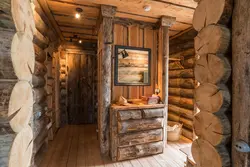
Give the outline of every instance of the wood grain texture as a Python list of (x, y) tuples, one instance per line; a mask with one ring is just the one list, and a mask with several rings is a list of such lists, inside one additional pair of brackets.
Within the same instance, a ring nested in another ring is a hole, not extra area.
[[(232, 114), (233, 124), (232, 122), (233, 130), (233, 144), (240, 139), (245, 141), (248, 143), (250, 142), (249, 131), (250, 120), (249, 113), (250, 112), (249, 107), (249, 92), (250, 94), (249, 85), (250, 81), (249, 76), (249, 70), (248, 66), (249, 62), (249, 54), (250, 50), (248, 46), (250, 39), (247, 33), (250, 29), (250, 20), (245, 18), (249, 17), (249, 11), (250, 5), (249, 1), (245, 0), (235, 0), (234, 5), (232, 33), (232, 59), (233, 77), (232, 75), (233, 81), (233, 88), (232, 86), (233, 91), (232, 108), (233, 116)], [(250, 165), (249, 153), (240, 153), (235, 150), (234, 146), (232, 146), (232, 152), (233, 166), (243, 166), (245, 167)]]
[[(223, 146), (213, 147), (210, 143), (205, 140), (199, 139), (197, 139), (193, 142), (192, 147), (192, 154), (195, 161), (198, 166), (207, 167), (212, 167), (210, 166), (219, 167), (224, 166), (222, 167), (227, 167), (231, 166), (231, 162), (229, 153), (225, 146)], [(209, 156), (205, 156), (209, 154), (211, 156), (207, 157)]]
[(152, 130), (139, 132), (126, 134), (123, 134), (118, 137), (118, 145), (123, 147), (128, 146), (136, 145), (146, 143), (156, 142), (164, 140), (163, 139), (163, 130), (161, 129), (155, 129), (157, 130)]
[[(226, 56), (217, 54), (218, 55), (210, 54), (206, 54), (200, 56), (196, 63), (194, 70), (196, 80), (201, 83), (205, 83), (205, 82), (214, 84), (221, 83), (226, 83), (229, 79), (231, 75), (231, 67), (229, 59)], [(214, 68), (216, 65), (216, 71)]]
[(141, 110), (130, 110), (126, 111), (120, 111), (117, 113), (117, 117), (119, 121), (129, 120), (133, 119), (137, 120), (135, 119), (142, 119), (142, 115)]
[(215, 24), (228, 25), (231, 19), (231, 15), (233, 10), (233, 1), (231, 0), (217, 0), (213, 1), (209, 0), (203, 0), (205, 1), (201, 1), (197, 7), (194, 13), (193, 22), (193, 27), (198, 31), (200, 31), (202, 28), (207, 26), (211, 24)]
[(199, 109), (205, 111), (211, 112), (212, 113), (221, 112), (225, 112), (230, 108), (231, 102), (231, 96), (229, 92), (229, 90), (225, 85), (219, 84), (221, 85), (216, 85), (208, 83), (204, 83), (199, 86), (199, 87), (195, 89), (195, 102)]
[(209, 54), (207, 53), (216, 54), (223, 54), (228, 52), (230, 47), (231, 35), (230, 29), (227, 28), (222, 26), (216, 25), (208, 25), (200, 31), (193, 41), (195, 41), (194, 48), (195, 46), (195, 51), (198, 55)]
[(139, 145), (128, 147), (122, 148), (118, 148), (118, 158), (119, 162), (121, 160), (133, 159), (139, 157), (146, 156), (154, 154), (162, 153), (163, 151), (163, 142), (156, 142), (158, 143), (153, 143), (141, 145)]
[(205, 111), (201, 111), (201, 112), (194, 116), (194, 130), (196, 135), (201, 139), (203, 139), (207, 141), (213, 145), (214, 146), (220, 145), (221, 144), (225, 145), (230, 141), (231, 133), (231, 124), (229, 119), (226, 115), (222, 114), (215, 114), (215, 115)]
[(118, 133), (123, 133), (134, 132), (138, 131), (154, 129), (161, 128), (163, 127), (163, 119), (161, 118), (157, 118), (153, 119), (149, 119), (137, 120), (126, 121), (118, 122)]

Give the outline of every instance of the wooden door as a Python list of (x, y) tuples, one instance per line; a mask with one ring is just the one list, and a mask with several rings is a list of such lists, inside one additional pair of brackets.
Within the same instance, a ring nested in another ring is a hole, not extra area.
[(95, 73), (96, 69), (96, 65), (95, 56), (91, 55), (83, 54), (68, 54), (67, 62), (68, 72), (68, 112), (69, 124), (89, 124), (96, 123), (96, 110), (95, 106), (96, 102), (96, 92), (95, 94), (96, 86), (96, 77)]

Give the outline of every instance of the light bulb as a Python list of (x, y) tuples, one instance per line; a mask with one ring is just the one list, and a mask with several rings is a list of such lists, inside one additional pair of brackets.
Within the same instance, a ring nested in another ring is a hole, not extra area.
[(79, 40), (79, 43), (82, 43), (82, 40)]
[(79, 19), (80, 18), (80, 14), (78, 13), (76, 13), (75, 16), (75, 18)]
[(151, 6), (150, 5), (146, 5), (143, 7), (145, 12), (149, 12), (151, 10)]

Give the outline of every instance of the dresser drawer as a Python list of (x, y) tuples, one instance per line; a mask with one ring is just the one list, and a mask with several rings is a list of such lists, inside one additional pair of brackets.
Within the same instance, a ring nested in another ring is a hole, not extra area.
[(117, 159), (118, 161), (132, 159), (141, 157), (151, 155), (158, 154), (163, 152), (163, 142), (156, 142), (154, 143), (144, 144), (138, 145), (127, 147), (122, 148), (118, 147), (117, 155)]
[(163, 130), (161, 129), (154, 129), (156, 130), (151, 130), (139, 132), (133, 133), (123, 134), (119, 135), (118, 140), (118, 146), (129, 146), (136, 145), (140, 144), (149, 143), (160, 141), (164, 140), (163, 139)]
[(143, 114), (143, 118), (148, 118), (146, 119), (151, 118), (158, 118), (162, 117), (163, 118), (165, 113), (165, 109), (163, 108), (160, 108), (156, 109), (144, 109), (142, 110)]
[(131, 120), (135, 120), (142, 119), (142, 114), (141, 110), (124, 110), (122, 111), (118, 111), (117, 115), (117, 119), (120, 121)]
[(145, 119), (137, 120), (119, 121), (118, 124), (118, 133), (122, 134), (123, 133), (136, 132), (145, 130), (158, 129), (163, 127), (164, 120), (162, 119), (164, 118), (154, 118), (152, 119)]

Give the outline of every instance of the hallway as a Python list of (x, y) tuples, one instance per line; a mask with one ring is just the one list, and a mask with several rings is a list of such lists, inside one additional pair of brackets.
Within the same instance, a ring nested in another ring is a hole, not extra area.
[(56, 138), (53, 142), (49, 144), (49, 148), (40, 166), (38, 167), (90, 167), (129, 167), (184, 167), (187, 156), (178, 149), (192, 145), (187, 139), (182, 138), (178, 143), (174, 143), (170, 142), (167, 146), (166, 152), (163, 154), (132, 160), (114, 163), (107, 159), (100, 157), (99, 144), (95, 130), (95, 125), (68, 125), (68, 126), (61, 128), (57, 134)]

